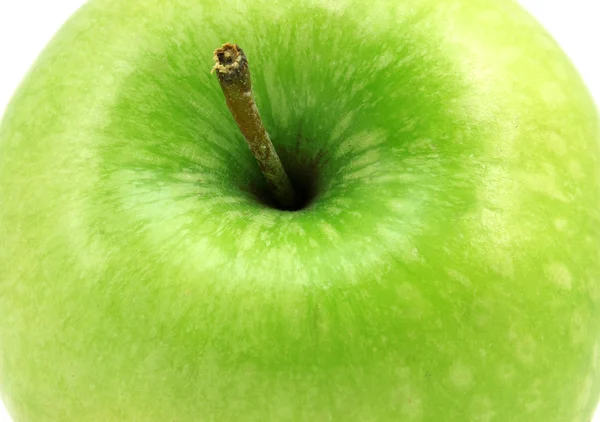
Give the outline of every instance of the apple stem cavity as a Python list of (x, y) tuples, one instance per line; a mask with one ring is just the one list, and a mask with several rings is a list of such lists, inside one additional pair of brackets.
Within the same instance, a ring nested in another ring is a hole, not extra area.
[(296, 210), (297, 197), (295, 191), (269, 136), (262, 122), (254, 99), (249, 67), (247, 57), (241, 48), (235, 44), (227, 43), (215, 50), (213, 58), (216, 63), (211, 72), (216, 73), (230, 111), (239, 128), (244, 136), (251, 151), (255, 157), (266, 180), (274, 199), (283, 210)]

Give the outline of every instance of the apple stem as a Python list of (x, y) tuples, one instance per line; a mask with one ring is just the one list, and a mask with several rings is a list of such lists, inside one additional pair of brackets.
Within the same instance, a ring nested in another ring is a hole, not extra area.
[(274, 197), (279, 206), (287, 210), (293, 210), (296, 204), (296, 193), (269, 136), (261, 120), (252, 92), (252, 86), (247, 57), (241, 48), (234, 44), (226, 43), (214, 52), (215, 65), (211, 71), (216, 73), (225, 97), (227, 105), (246, 140), (249, 147), (256, 159)]

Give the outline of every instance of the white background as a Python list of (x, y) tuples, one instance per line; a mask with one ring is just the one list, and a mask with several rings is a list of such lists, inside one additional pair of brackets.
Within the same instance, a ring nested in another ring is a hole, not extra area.
[[(85, 1), (81, 0), (0, 0), (0, 116), (24, 74), (48, 41), (65, 20)], [(596, 0), (520, 0), (550, 31), (568, 53), (582, 74), (598, 103), (600, 105), (600, 63), (598, 45), (600, 38), (600, 12)], [(10, 422), (11, 420), (0, 403), (0, 422)], [(599, 412), (592, 422), (600, 422)]]

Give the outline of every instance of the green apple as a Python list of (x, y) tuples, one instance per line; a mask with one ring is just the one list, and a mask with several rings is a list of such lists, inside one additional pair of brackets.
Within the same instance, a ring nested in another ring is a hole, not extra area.
[[(65, 25), (38, 59), (7, 108), (0, 131), (0, 395), (16, 422), (202, 421), (588, 422), (600, 396), (600, 126), (597, 110), (575, 68), (541, 26), (512, 0), (92, 0)], [(305, 206), (291, 213), (270, 205), (264, 178), (228, 110), (215, 75), (211, 75), (212, 51), (226, 41), (240, 44), (250, 60), (256, 100), (265, 125), (295, 187), (304, 194)]]

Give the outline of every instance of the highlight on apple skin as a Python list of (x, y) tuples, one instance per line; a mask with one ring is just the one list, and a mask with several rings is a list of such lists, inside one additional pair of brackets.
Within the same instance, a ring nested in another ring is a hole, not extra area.
[[(0, 396), (15, 422), (216, 421), (589, 422), (600, 392), (600, 127), (596, 106), (575, 68), (548, 33), (512, 0), (90, 0), (56, 34), (18, 88), (0, 123)], [(305, 202), (294, 212), (279, 209), (212, 72), (214, 49), (228, 42), (242, 46), (251, 67), (254, 98), (265, 128), (293, 186)]]

